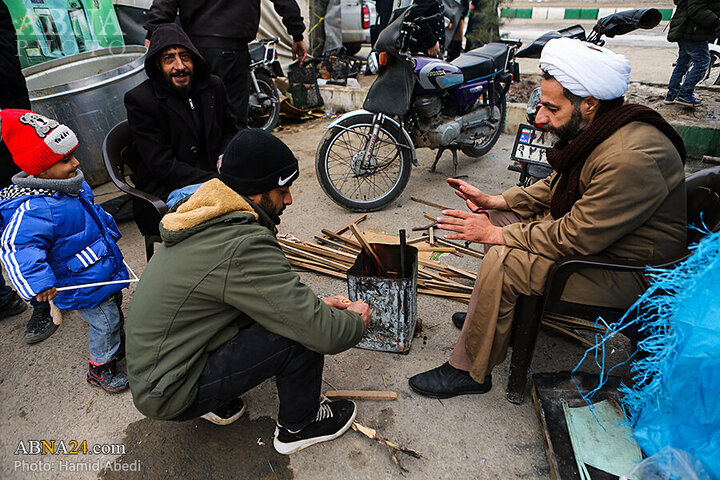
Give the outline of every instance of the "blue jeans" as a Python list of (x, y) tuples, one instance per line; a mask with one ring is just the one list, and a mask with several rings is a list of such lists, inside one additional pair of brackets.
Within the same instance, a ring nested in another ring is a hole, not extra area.
[(120, 291), (113, 296), (107, 299), (94, 308), (88, 309), (77, 309), (78, 314), (86, 320), (89, 324), (88, 342), (91, 361), (97, 364), (103, 364), (109, 362), (117, 351), (121, 343), (121, 340), (124, 335), (123, 329), (124, 319), (120, 306), (122, 297)]
[[(697, 41), (691, 42), (679, 41), (679, 55), (668, 85), (668, 97), (673, 98), (688, 99), (693, 93), (695, 87), (703, 77), (709, 65), (710, 57), (707, 41)], [(691, 61), (693, 62), (693, 67), (688, 74), (688, 69)], [(684, 82), (682, 82), (683, 75), (685, 78)]]

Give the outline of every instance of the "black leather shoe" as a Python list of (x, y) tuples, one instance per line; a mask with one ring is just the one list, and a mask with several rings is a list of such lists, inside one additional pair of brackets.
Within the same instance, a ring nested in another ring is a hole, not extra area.
[(452, 321), (455, 326), (460, 330), (462, 330), (464, 323), (466, 319), (466, 312), (455, 312), (452, 316)]
[(409, 384), (412, 389), (418, 393), (424, 396), (443, 399), (465, 394), (482, 394), (488, 392), (492, 386), (491, 374), (487, 375), (483, 383), (478, 383), (470, 376), (469, 372), (457, 369), (446, 362), (441, 366), (423, 373), (415, 375), (409, 379)]

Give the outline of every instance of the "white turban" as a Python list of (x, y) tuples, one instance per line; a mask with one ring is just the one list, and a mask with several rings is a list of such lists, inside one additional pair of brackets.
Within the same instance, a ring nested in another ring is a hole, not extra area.
[(549, 41), (542, 50), (540, 61), (540, 68), (550, 74), (564, 87), (574, 94), (584, 98), (591, 96), (601, 100), (611, 100), (622, 96), (627, 89), (631, 70), (629, 61), (622, 55), (617, 54), (605, 48), (575, 39), (567, 38), (557, 38)]

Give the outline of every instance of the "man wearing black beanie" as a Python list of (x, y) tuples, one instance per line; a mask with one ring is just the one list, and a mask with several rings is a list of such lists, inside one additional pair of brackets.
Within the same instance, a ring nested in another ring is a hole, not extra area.
[(203, 183), (194, 194), (179, 202), (161, 221), (160, 228), (163, 243), (146, 267), (134, 297), (126, 325), (127, 369), (135, 405), (144, 415), (155, 419), (184, 421), (200, 416), (220, 426), (234, 422), (246, 409), (239, 395), (275, 376), (280, 403), (274, 445), (278, 452), (288, 454), (314, 444), (337, 438), (349, 428), (357, 413), (353, 401), (320, 402), (324, 354), (335, 354), (354, 346), (363, 335), (371, 315), (368, 305), (337, 296), (320, 299), (294, 274), (275, 237), (279, 217), (292, 202), (290, 187), (299, 174), (298, 161), (284, 142), (261, 129), (246, 129), (234, 136), (218, 163), (219, 178)]

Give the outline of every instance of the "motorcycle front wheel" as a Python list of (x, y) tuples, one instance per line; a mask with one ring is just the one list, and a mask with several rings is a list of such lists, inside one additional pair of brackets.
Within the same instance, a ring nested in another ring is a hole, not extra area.
[[(251, 92), (248, 111), (248, 126), (251, 128), (260, 128), (271, 132), (277, 125), (279, 121), (280, 107), (279, 93), (271, 77), (263, 73), (256, 72), (256, 79), (261, 93), (270, 98), (261, 104), (259, 101), (258, 96), (255, 92)], [(251, 90), (253, 89), (251, 81)]]
[[(494, 121), (492, 129), (489, 134), (476, 139), (472, 144), (462, 144), (461, 149), (465, 154), (471, 157), (480, 157), (488, 153), (498, 140), (504, 128), (507, 108), (507, 103), (505, 95), (497, 89), (495, 91), (495, 98), (492, 117)], [(490, 108), (490, 104), (479, 101), (474, 108)]]
[(316, 153), (316, 172), (320, 185), (328, 196), (336, 203), (353, 211), (368, 212), (382, 209), (398, 197), (405, 187), (409, 179), (412, 159), (410, 147), (399, 127), (387, 121), (380, 126), (369, 166), (361, 166), (372, 130), (373, 114), (361, 114), (344, 119), (326, 132)]

